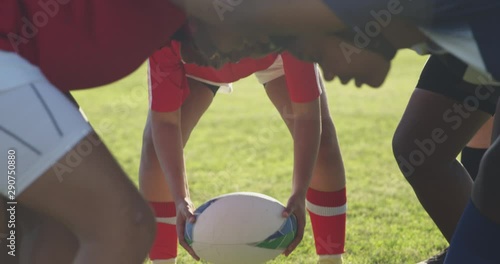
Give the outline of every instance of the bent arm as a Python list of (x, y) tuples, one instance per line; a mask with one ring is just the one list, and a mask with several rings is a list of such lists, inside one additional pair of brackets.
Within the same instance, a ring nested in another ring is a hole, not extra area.
[(294, 123), (293, 129), (294, 151), (293, 187), (293, 193), (305, 196), (308, 187), (311, 180), (318, 153), (320, 140), (321, 128), (320, 101), (319, 98), (313, 101), (305, 103), (292, 103)]
[(294, 144), (294, 162), (293, 185), (293, 194), (305, 195), (313, 174), (319, 149), (321, 134), (321, 115), (320, 96), (322, 88), (319, 83), (319, 74), (315, 65), (298, 60), (289, 53), (286, 52), (281, 54), (283, 60), (283, 64), (286, 80), (287, 88), (293, 112), (293, 126), (292, 128)]

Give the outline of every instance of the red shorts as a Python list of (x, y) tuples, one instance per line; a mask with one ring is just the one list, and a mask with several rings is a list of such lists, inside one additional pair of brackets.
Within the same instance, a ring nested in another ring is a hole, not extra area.
[(285, 75), (289, 94), (292, 101), (302, 103), (312, 101), (320, 96), (322, 88), (319, 80), (320, 76), (316, 65), (300, 61), (286, 52), (281, 55), (273, 54), (260, 59), (244, 59), (237, 63), (230, 63), (219, 69), (198, 66), (193, 64), (184, 64), (181, 58), (179, 44), (175, 43), (158, 51), (149, 59), (149, 78), (150, 98), (151, 110), (159, 112), (171, 112), (179, 109), (188, 96), (190, 92), (186, 76), (211, 85), (231, 83), (255, 73), (261, 83), (265, 83), (279, 77)]

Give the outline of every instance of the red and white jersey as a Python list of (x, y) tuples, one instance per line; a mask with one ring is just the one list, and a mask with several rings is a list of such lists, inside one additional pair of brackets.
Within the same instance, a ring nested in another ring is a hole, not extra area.
[(173, 41), (172, 44), (157, 51), (149, 59), (149, 84), (150, 106), (153, 111), (162, 112), (172, 112), (180, 108), (190, 92), (187, 77), (192, 78), (211, 85), (219, 85), (234, 82), (255, 73), (260, 82), (264, 83), (285, 75), (291, 100), (300, 103), (308, 102), (318, 98), (321, 93), (320, 78), (316, 65), (300, 61), (288, 53), (278, 54), (272, 54), (260, 59), (245, 58), (236, 63), (229, 63), (218, 69), (183, 63), (181, 57), (179, 44)]
[(50, 1), (28, 0), (3, 0), (0, 9), (0, 49), (17, 52), (32, 63), (38, 66), (51, 82), (61, 91), (99, 86), (122, 78), (137, 68), (156, 50), (169, 42), (169, 37), (185, 23), (185, 15), (169, 1), (147, 0), (54, 0)]

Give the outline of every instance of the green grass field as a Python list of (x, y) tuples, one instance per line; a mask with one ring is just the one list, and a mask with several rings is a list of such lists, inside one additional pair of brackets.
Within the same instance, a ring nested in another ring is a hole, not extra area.
[[(401, 52), (393, 64), (389, 79), (380, 90), (367, 87), (357, 89), (351, 85), (344, 86), (337, 82), (327, 83), (329, 103), (340, 141), (348, 182), (348, 220), (345, 262), (356, 264), (392, 264), (415, 263), (443, 249), (447, 244), (419, 204), (410, 187), (400, 173), (392, 156), (391, 139), (415, 84), (425, 59), (410, 52)], [(292, 141), (277, 112), (268, 100), (262, 87), (251, 77), (235, 84), (235, 92), (230, 95), (219, 94), (193, 134), (186, 150), (187, 163), (192, 199), (197, 205), (210, 198), (223, 193), (239, 191), (254, 191), (272, 196), (285, 203), (290, 192), (292, 169)], [(141, 135), (145, 120), (148, 104), (145, 67), (143, 67), (131, 76), (104, 89), (76, 92), (75, 95), (88, 117), (134, 182), (137, 180), (141, 143)], [(289, 258), (280, 257), (270, 263), (276, 264), (293, 263), (315, 263), (316, 259), (311, 227), (308, 223), (303, 241)], [(178, 263), (195, 263), (180, 248)]]

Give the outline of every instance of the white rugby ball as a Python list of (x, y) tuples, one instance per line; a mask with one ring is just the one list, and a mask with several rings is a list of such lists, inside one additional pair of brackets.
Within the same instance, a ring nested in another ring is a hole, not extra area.
[(195, 212), (197, 218), (194, 224), (186, 223), (185, 238), (200, 258), (215, 264), (254, 264), (263, 263), (274, 258), (282, 253), (294, 238), (296, 234), (297, 226), (295, 215), (284, 219), (282, 213), (285, 207), (280, 202), (273, 198), (259, 193), (240, 192), (223, 195), (210, 200), (199, 207)]

